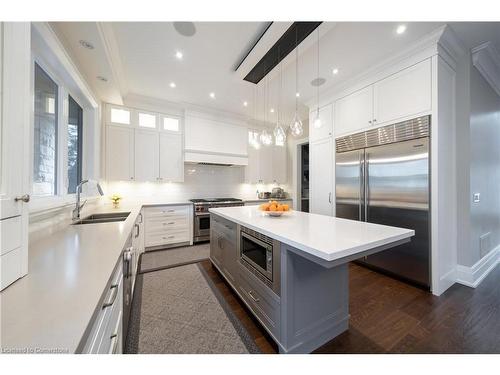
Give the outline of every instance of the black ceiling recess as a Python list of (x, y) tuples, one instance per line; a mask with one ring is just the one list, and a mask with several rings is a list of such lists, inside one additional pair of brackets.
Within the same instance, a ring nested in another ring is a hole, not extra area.
[(323, 22), (294, 22), (274, 45), (269, 50), (246, 76), (244, 80), (257, 84), (277, 65), (291, 52), (295, 49), (297, 36), (297, 46)]

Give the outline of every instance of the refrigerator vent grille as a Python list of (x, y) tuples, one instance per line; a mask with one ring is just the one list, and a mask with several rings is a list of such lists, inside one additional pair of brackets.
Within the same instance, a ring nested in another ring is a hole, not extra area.
[(339, 138), (336, 141), (336, 152), (345, 152), (353, 150), (410, 140), (429, 136), (430, 116), (423, 116), (421, 117), (367, 131)]

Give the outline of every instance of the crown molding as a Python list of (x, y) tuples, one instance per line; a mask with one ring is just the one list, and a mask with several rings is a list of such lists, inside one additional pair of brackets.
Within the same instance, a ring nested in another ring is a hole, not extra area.
[(489, 41), (471, 49), (473, 64), (498, 95), (500, 96), (500, 54), (491, 41)]

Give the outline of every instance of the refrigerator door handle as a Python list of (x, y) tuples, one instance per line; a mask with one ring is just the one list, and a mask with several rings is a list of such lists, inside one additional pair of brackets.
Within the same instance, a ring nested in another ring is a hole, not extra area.
[(359, 186), (360, 184), (359, 191), (359, 221), (363, 221), (362, 211), (362, 207), (364, 203), (364, 166), (363, 153), (359, 152), (359, 173), (360, 177)]
[(369, 191), (368, 181), (369, 179), (369, 155), (365, 150), (364, 157), (364, 176), (363, 180), (364, 182), (364, 221), (368, 223), (368, 205), (369, 195), (368, 197)]

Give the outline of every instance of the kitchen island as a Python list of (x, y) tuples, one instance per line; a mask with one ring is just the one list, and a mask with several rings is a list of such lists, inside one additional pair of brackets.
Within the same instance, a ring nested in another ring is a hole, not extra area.
[(255, 207), (245, 207), (211, 208), (211, 261), (279, 346), (280, 353), (309, 353), (348, 329), (349, 323), (348, 262), (408, 242), (415, 232), (411, 230), (294, 211), (279, 217), (269, 217)]

